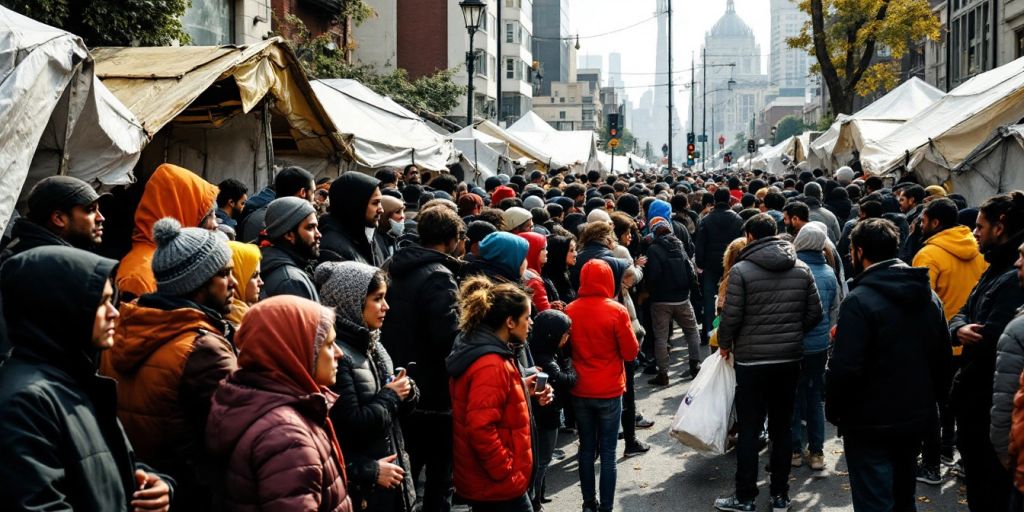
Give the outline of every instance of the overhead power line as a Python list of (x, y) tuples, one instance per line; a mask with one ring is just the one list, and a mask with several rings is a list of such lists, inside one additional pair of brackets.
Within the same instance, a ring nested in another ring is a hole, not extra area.
[(667, 12), (663, 11), (629, 25), (601, 33), (586, 35), (573, 35), (565, 37), (543, 37), (533, 36), (533, 40), (538, 41), (568, 41), (589, 39), (603, 37), (631, 29), (657, 18), (666, 13)]

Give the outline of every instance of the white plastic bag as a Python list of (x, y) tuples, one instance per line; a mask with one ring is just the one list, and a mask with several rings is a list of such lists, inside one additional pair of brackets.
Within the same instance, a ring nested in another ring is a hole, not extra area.
[(700, 372), (692, 382), (675, 415), (670, 434), (684, 444), (706, 455), (719, 455), (725, 453), (728, 432), (736, 385), (735, 371), (730, 360), (726, 360), (716, 351), (704, 360)]

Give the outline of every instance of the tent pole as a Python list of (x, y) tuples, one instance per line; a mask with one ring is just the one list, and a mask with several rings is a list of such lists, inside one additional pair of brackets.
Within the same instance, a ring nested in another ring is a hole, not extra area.
[[(266, 100), (264, 100), (262, 112), (262, 118), (264, 129), (264, 133), (266, 141), (265, 155), (266, 155), (268, 185), (274, 182), (274, 163), (273, 142), (270, 119), (269, 106)], [(258, 184), (254, 182), (254, 187)]]

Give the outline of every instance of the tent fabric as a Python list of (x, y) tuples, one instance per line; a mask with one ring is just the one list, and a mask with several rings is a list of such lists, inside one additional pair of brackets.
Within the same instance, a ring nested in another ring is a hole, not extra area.
[(766, 146), (761, 148), (751, 157), (745, 159), (741, 158), (742, 166), (754, 169), (761, 169), (770, 174), (781, 176), (785, 173), (790, 163), (794, 162), (794, 156), (799, 154), (799, 142), (797, 136), (792, 136), (773, 146)]
[(904, 166), (908, 172), (914, 172), (923, 184), (937, 184), (949, 179), (950, 170), (960, 165), (971, 151), (990, 136), (992, 127), (1018, 123), (1024, 116), (1024, 57), (1005, 65), (976, 76), (953, 90), (905, 123), (882, 140), (865, 146), (860, 156), (864, 171), (879, 175), (890, 174)]
[(356, 80), (344, 79), (328, 79), (312, 81), (314, 92), (339, 131), (352, 146), (356, 162), (368, 168), (397, 167), (415, 163), (419, 167), (434, 171), (444, 171), (454, 156), (454, 149), (450, 138), (441, 135), (429, 127), (423, 119), (387, 97), (379, 95)]
[(131, 172), (147, 139), (138, 120), (95, 79), (94, 62), (81, 38), (0, 7), (0, 66), (3, 76), (0, 86), (0, 136), (5, 143), (0, 150), (0, 231), (4, 230), (20, 196), (42, 177), (58, 174), (75, 176), (95, 185), (112, 185), (131, 181)]
[(513, 133), (530, 132), (534, 132), (549, 133), (558, 131), (533, 111), (529, 111), (513, 124), (508, 127), (508, 131)]
[(488, 120), (478, 122), (474, 125), (477, 132), (482, 133), (503, 141), (508, 144), (510, 156), (517, 161), (526, 158), (534, 162), (542, 169), (567, 167), (569, 163), (564, 163), (560, 160), (556, 160), (552, 155), (516, 134), (511, 133)]
[(510, 175), (515, 173), (508, 156), (508, 143), (474, 129), (473, 127), (469, 126), (451, 135), (454, 146), (462, 155), (466, 162), (476, 170), (474, 174), (467, 173), (466, 180), (477, 185), (482, 185), (484, 181), (488, 177), (503, 173)]
[(1024, 125), (1019, 124), (1001, 127), (984, 142), (972, 151), (951, 173), (952, 190), (964, 196), (969, 206), (977, 206), (991, 196), (1010, 191), (1024, 189), (1024, 173), (1019, 172), (1018, 163), (1024, 161)]
[(597, 158), (596, 137), (594, 132), (589, 130), (560, 131), (555, 129), (533, 112), (529, 112), (508, 128), (508, 132), (551, 154), (555, 160), (561, 161), (576, 171), (597, 169), (601, 166)]
[[(337, 130), (316, 99), (295, 56), (280, 37), (274, 37), (254, 44), (245, 46), (96, 48), (92, 51), (96, 61), (96, 73), (113, 94), (135, 114), (150, 137), (172, 122), (220, 126), (239, 112), (248, 114), (267, 96), (274, 98), (272, 112), (285, 118), (298, 153), (330, 156), (351, 151), (337, 135)], [(198, 113), (185, 111), (191, 107), (198, 108), (195, 102), (214, 85), (228, 78), (232, 79), (241, 100), (241, 105), (229, 101), (213, 105)]]

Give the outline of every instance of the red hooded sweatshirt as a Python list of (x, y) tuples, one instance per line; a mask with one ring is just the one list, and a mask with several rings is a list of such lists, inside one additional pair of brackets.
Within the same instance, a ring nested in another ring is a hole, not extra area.
[(527, 265), (528, 269), (524, 276), (525, 285), (532, 290), (532, 300), (534, 308), (534, 313), (539, 313), (551, 309), (551, 306), (543, 280), (541, 272), (540, 255), (545, 250), (547, 243), (546, 237), (538, 233), (532, 232), (517, 233), (528, 242), (529, 246), (527, 258)]
[(633, 361), (639, 353), (639, 344), (631, 327), (629, 315), (625, 307), (613, 299), (615, 292), (613, 273), (608, 263), (600, 259), (592, 259), (585, 264), (581, 271), (579, 296), (565, 310), (572, 321), (571, 334), (572, 360), (578, 376), (577, 384), (572, 390), (572, 394), (577, 397), (603, 399), (619, 397), (625, 393), (624, 361)]

